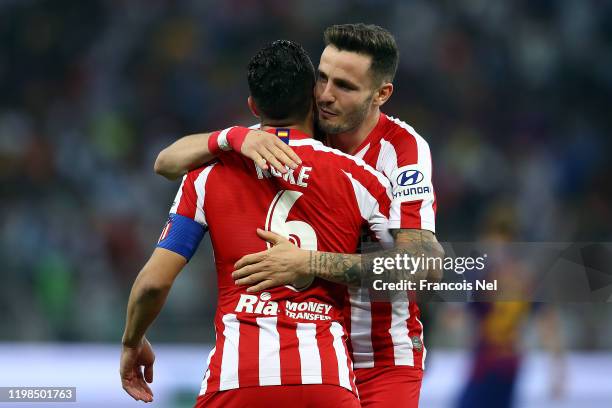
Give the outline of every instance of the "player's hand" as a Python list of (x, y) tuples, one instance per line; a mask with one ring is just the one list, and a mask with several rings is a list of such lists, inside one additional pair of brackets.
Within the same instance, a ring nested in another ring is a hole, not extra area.
[(285, 143), (276, 135), (260, 130), (251, 130), (247, 135), (240, 149), (241, 154), (253, 160), (257, 166), (264, 170), (268, 170), (270, 165), (283, 174), (287, 172), (286, 166), (295, 169), (302, 163), (297, 154)]
[[(153, 383), (153, 366), (155, 358), (151, 345), (144, 337), (139, 346), (133, 347), (123, 346), (120, 362), (120, 373), (122, 385), (124, 390), (137, 401), (153, 402), (153, 392), (147, 383)], [(144, 365), (144, 376), (142, 368)]]
[(298, 289), (303, 289), (309, 286), (314, 279), (309, 270), (309, 262), (310, 256), (309, 251), (299, 249), (284, 237), (269, 231), (265, 231), (258, 228), (257, 233), (259, 237), (271, 243), (273, 247), (265, 251), (244, 256), (235, 265), (235, 271), (232, 275), (236, 285), (249, 286), (246, 292), (256, 292), (284, 285), (291, 285)]

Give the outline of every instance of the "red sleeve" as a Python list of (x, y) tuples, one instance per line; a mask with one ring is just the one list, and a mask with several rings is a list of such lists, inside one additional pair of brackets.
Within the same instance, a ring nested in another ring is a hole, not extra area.
[(385, 156), (390, 158), (387, 162), (385, 172), (391, 181), (393, 198), (391, 208), (389, 227), (393, 229), (403, 228), (408, 229), (424, 229), (435, 232), (435, 219), (436, 205), (435, 194), (432, 182), (432, 166), (431, 155), (428, 143), (410, 127), (406, 129), (399, 129), (385, 146)]

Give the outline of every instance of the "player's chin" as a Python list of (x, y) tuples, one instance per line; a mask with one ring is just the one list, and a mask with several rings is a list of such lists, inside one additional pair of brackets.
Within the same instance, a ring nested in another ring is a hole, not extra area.
[(342, 123), (335, 118), (331, 119), (323, 119), (319, 118), (319, 122), (318, 125), (320, 130), (329, 135), (337, 134), (338, 133), (342, 133), (344, 127)]

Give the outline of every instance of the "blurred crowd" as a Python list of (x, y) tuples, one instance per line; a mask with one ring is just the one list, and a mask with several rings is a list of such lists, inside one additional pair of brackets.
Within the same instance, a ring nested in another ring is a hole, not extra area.
[[(2, 185), (0, 244), (3, 283), (0, 287), (0, 341), (119, 341), (130, 284), (154, 247), (178, 185), (153, 174), (153, 165), (157, 152), (180, 136), (239, 123), (254, 124), (247, 108), (246, 66), (251, 55), (272, 39), (287, 38), (302, 43), (316, 64), (323, 46), (322, 29), (334, 23), (365, 22), (383, 25), (395, 35), (402, 55), (392, 99), (382, 110), (409, 123), (431, 143), (438, 208), (438, 236), (441, 241), (469, 241), (478, 239), (486, 223), (497, 216), (510, 219), (519, 241), (612, 241), (612, 167), (610, 163), (612, 120), (612, 2), (575, 0), (469, 1), (282, 1), (58, 0), (0, 0), (0, 178)], [(152, 331), (157, 340), (194, 341), (211, 340), (216, 286), (210, 245), (207, 241), (179, 278), (167, 305)], [(571, 330), (591, 335), (570, 337), (570, 346), (578, 348), (612, 347), (603, 323), (612, 316), (609, 308), (594, 307), (595, 313), (567, 313)]]

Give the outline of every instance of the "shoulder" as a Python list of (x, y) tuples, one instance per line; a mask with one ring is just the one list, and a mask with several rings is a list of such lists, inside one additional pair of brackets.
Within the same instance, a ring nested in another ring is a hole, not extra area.
[(416, 148), (420, 145), (429, 147), (429, 145), (425, 138), (420, 135), (411, 125), (399, 119), (392, 116), (387, 116), (389, 123), (389, 131), (384, 138), (394, 146)]
[(326, 146), (322, 143), (313, 139), (291, 141), (291, 147), (310, 149), (313, 155), (313, 160), (322, 164), (327, 168), (335, 168), (362, 178), (363, 177), (370, 178), (377, 181), (386, 186), (389, 184), (388, 179), (362, 159), (345, 153), (339, 150)]
[(381, 149), (388, 150), (397, 157), (401, 157), (403, 162), (407, 161), (415, 163), (424, 160), (430, 160), (430, 148), (428, 143), (425, 138), (420, 135), (414, 128), (405, 122), (397, 118), (391, 116), (387, 116), (388, 124), (388, 130), (385, 135), (381, 140)]
[(196, 184), (200, 180), (205, 181), (209, 174), (213, 169), (213, 168), (219, 164), (220, 161), (214, 160), (194, 169), (190, 170), (183, 178), (183, 183)]

